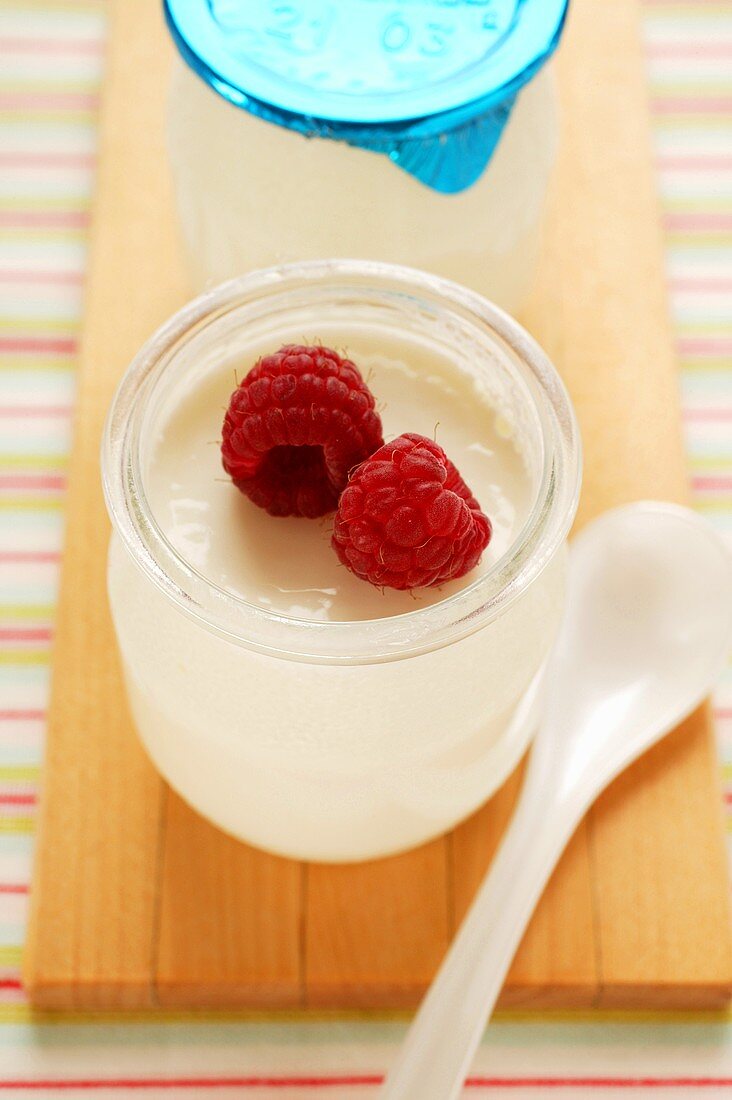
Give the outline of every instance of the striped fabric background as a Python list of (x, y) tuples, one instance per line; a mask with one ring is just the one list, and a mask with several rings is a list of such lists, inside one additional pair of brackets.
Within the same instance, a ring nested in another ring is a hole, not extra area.
[[(243, 1022), (234, 1018), (168, 1017), (164, 1019), (58, 1024), (31, 1015), (24, 1001), (19, 977), (49, 676), (48, 664), (63, 526), (63, 507), (90, 200), (93, 187), (96, 112), (104, 59), (105, 15), (103, 0), (0, 0), (0, 1094), (7, 1095), (102, 1095), (296, 1097), (322, 1095), (335, 1098), (375, 1096), (377, 1078), (394, 1052), (403, 1025), (383, 1022)], [(698, 508), (732, 541), (732, 0), (644, 0), (644, 21), (659, 180), (664, 202), (669, 286), (677, 334), (689, 465)], [(535, 1021), (504, 1018), (489, 1030), (467, 1095), (518, 1096), (732, 1096), (732, 1021), (710, 1016), (667, 1021), (606, 1014)], [(716, 709), (730, 821), (732, 817), (732, 667), (719, 687)]]

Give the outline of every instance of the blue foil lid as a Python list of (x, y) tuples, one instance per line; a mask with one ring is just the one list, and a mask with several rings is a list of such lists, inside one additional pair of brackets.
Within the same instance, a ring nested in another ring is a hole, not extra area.
[(376, 0), (165, 0), (166, 17), (176, 43), (186, 62), (224, 98), (258, 116), (301, 133), (345, 141), (383, 154), (429, 186), (448, 193), (463, 190), (481, 176), (496, 146), (519, 89), (536, 73), (558, 44), (569, 0)]

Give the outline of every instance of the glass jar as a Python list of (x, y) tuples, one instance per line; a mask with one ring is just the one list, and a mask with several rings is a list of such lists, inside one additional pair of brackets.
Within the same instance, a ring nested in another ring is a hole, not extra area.
[[(192, 806), (229, 833), (270, 851), (297, 858), (336, 861), (375, 857), (416, 845), (454, 825), (486, 800), (516, 767), (535, 725), (538, 676), (562, 615), (565, 539), (575, 512), (581, 474), (577, 427), (568, 397), (554, 369), (534, 341), (510, 318), (472, 292), (433, 276), (387, 265), (352, 261), (323, 261), (266, 270), (227, 283), (195, 300), (170, 320), (143, 348), (122, 379), (108, 418), (103, 448), (103, 482), (113, 528), (109, 562), (109, 594), (132, 713), (141, 738), (159, 771)], [(527, 519), (505, 552), (459, 591), (414, 611), (366, 621), (313, 621), (273, 612), (219, 588), (173, 547), (150, 507), (147, 490), (155, 425), (209, 365), (241, 352), (243, 362), (253, 333), (270, 335), (273, 347), (286, 321), (305, 328), (304, 317), (342, 318), (451, 348), (520, 447), (530, 478), (531, 498)]]
[(513, 313), (522, 305), (535, 267), (544, 198), (557, 143), (558, 120), (551, 73), (542, 67), (559, 41), (568, 0), (417, 0), (405, 6), (388, 0), (303, 0), (291, 4), (262, 0), (238, 4), (228, 0), (166, 0), (168, 22), (182, 58), (175, 67), (169, 107), (169, 149), (182, 228), (196, 285), (201, 288), (260, 266), (326, 256), (368, 258), (419, 267), (469, 285)]

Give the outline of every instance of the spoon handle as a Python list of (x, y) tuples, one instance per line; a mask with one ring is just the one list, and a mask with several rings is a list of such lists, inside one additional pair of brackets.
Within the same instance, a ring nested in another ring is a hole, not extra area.
[(532, 782), (529, 774), (518, 807), (486, 877), (414, 1019), (394, 1066), (387, 1076), (380, 1095), (383, 1100), (452, 1100), (459, 1095), (474, 1055), (528, 921), (559, 858), (585, 807), (552, 800), (552, 791)]

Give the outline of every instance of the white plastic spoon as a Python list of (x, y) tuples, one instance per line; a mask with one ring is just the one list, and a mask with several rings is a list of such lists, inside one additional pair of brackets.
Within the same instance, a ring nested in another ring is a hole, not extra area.
[(387, 1100), (452, 1100), (459, 1094), (483, 1031), (529, 919), (566, 844), (590, 804), (615, 776), (669, 731), (705, 698), (722, 668), (732, 636), (732, 560), (723, 542), (703, 520), (684, 507), (640, 502), (609, 512), (586, 527), (572, 543), (565, 619), (547, 669), (545, 712), (531, 753), (520, 801), (493, 863), (433, 983), (421, 1005), (381, 1095)]

